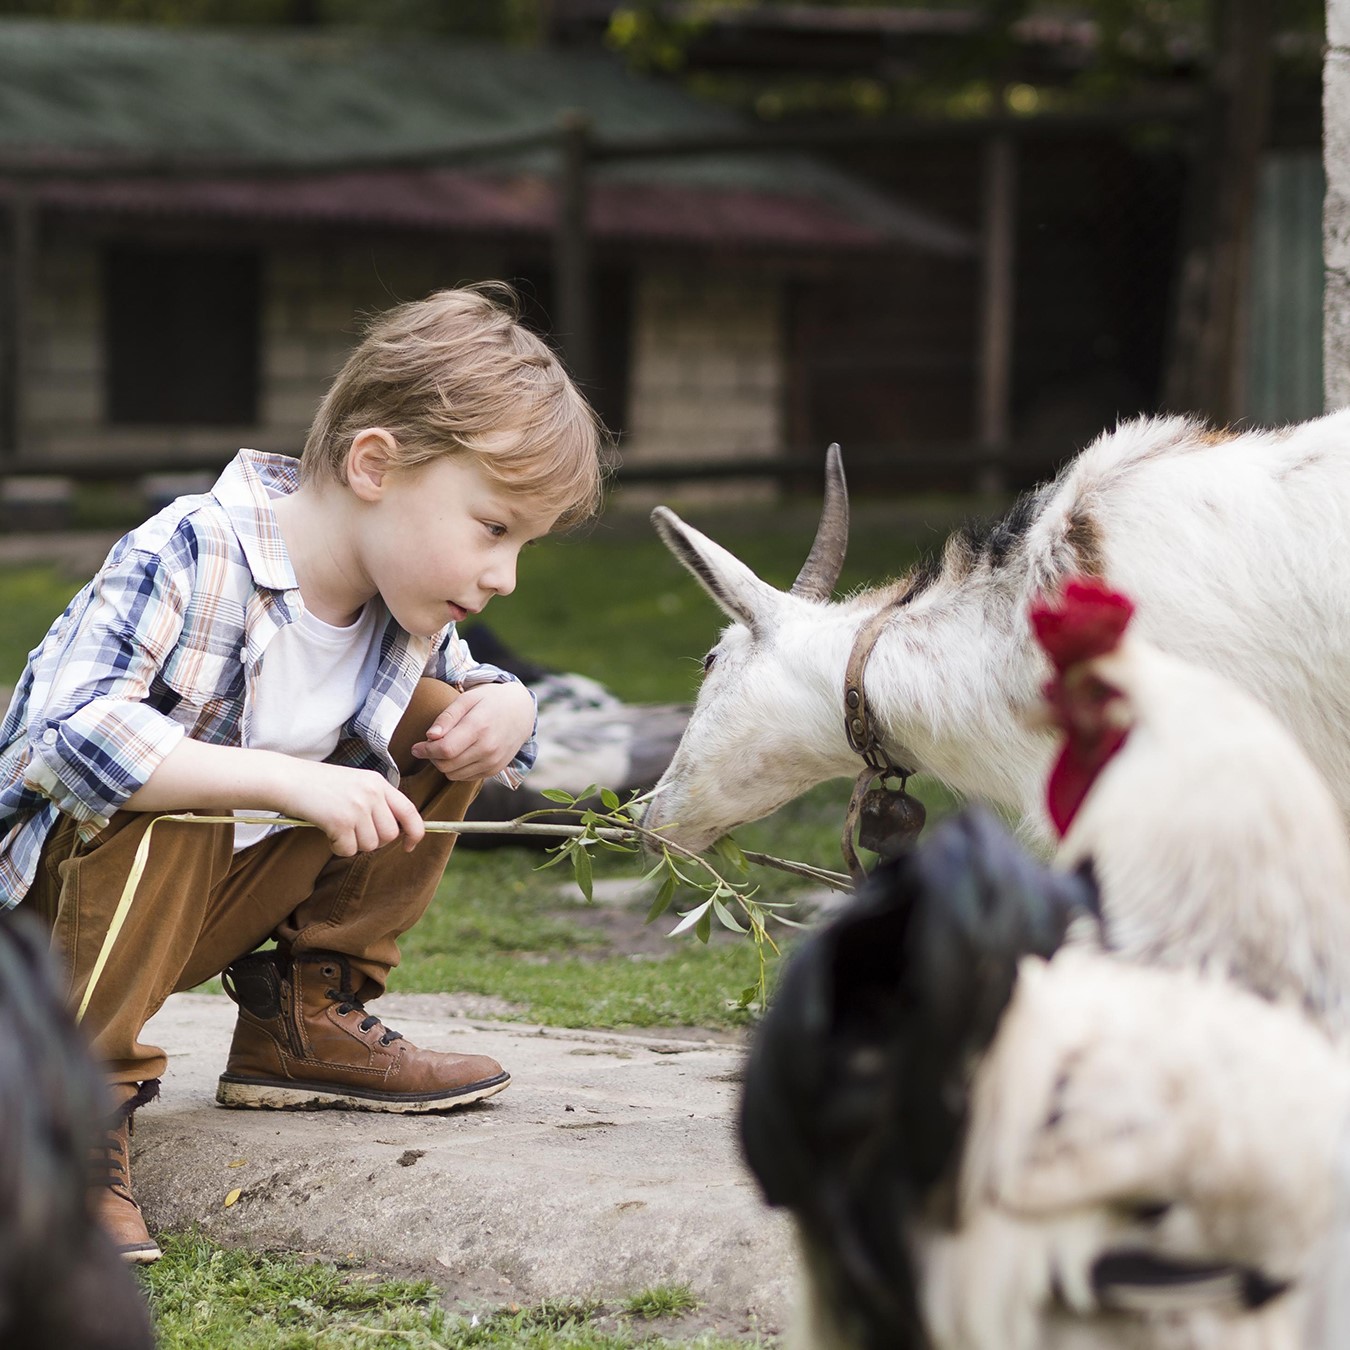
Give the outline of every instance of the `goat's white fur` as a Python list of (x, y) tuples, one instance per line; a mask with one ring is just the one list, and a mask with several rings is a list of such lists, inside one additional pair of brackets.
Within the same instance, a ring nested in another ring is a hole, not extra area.
[[(1136, 631), (1161, 649), (1230, 676), (1278, 714), (1325, 776), (1343, 813), (1350, 811), (1350, 409), (1287, 429), (1215, 435), (1193, 420), (1171, 417), (1134, 420), (1099, 438), (1031, 501), (1028, 524), (998, 563), (953, 535), (936, 578), (897, 611), (878, 641), (867, 670), (866, 693), (892, 758), (934, 775), (956, 791), (998, 803), (1044, 829), (1042, 791), (1055, 738), (1024, 717), (1049, 672), (1026, 621), (1031, 600), (1083, 566), (1078, 544), (1086, 532), (1102, 574), (1137, 603)], [(734, 621), (721, 637), (686, 733), (646, 822), (687, 846), (702, 848), (734, 826), (770, 813), (817, 783), (861, 770), (843, 732), (842, 677), (855, 633), (877, 608), (905, 593), (906, 581), (837, 603), (810, 600), (773, 590), (731, 554), (665, 510), (656, 522), (667, 542)]]

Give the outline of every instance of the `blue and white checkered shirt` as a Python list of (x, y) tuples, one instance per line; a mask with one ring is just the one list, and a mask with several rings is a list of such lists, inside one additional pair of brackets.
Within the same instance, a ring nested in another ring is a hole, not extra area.
[[(273, 635), (299, 615), (302, 600), (269, 499), (298, 487), (297, 459), (243, 449), (208, 493), (180, 498), (116, 544), (98, 574), (72, 601), (30, 657), (0, 731), (0, 909), (16, 906), (32, 884), (44, 841), (62, 812), (74, 817), (85, 840), (97, 834), (184, 736), (222, 746), (246, 743), (249, 701), (260, 659)], [(451, 624), (434, 637), (411, 636), (385, 611), (379, 663), (371, 693), (347, 725), (328, 762), (375, 770), (397, 784), (398, 772), (389, 752), (390, 739), (421, 677), (428, 676), (465, 688), (515, 677), (475, 661)], [(535, 760), (533, 737), (499, 777), (514, 787)]]

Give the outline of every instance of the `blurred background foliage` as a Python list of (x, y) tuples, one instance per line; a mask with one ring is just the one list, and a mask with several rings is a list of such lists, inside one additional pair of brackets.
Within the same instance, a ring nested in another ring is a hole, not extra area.
[[(1095, 26), (1096, 57), (1070, 87), (1050, 96), (1052, 105), (1119, 97), (1124, 88), (1174, 67), (1179, 57), (1203, 61), (1235, 0), (1082, 0), (1070, 5), (1031, 0), (819, 0), (810, 6), (791, 0), (632, 0), (585, 9), (608, 11), (606, 42), (638, 71), (684, 77), (694, 93), (735, 104), (768, 121), (799, 112), (867, 117), (914, 111), (975, 115), (987, 112), (1002, 91), (1017, 112), (1044, 110), (1047, 92), (1032, 85), (1001, 87), (1000, 74), (1012, 62), (1017, 26), (1031, 21), (1072, 25), (1087, 20)], [(576, 7), (557, 0), (275, 0), (0, 0), (0, 15), (180, 25), (358, 26), (388, 36), (402, 33), (481, 38), (526, 45), (539, 42)], [(892, 76), (795, 74), (779, 71), (721, 73), (690, 67), (690, 50), (716, 23), (766, 10), (891, 11), (965, 16), (956, 54)], [(1324, 0), (1280, 0), (1275, 17), (1286, 42), (1277, 56), (1303, 64), (1320, 62)]]
[[(1198, 86), (1213, 74), (1226, 41), (1250, 29), (1252, 42), (1266, 41), (1252, 27), (1255, 10), (1271, 15), (1276, 38), (1272, 54), (1276, 81), (1319, 79), (1325, 18), (1324, 0), (983, 0), (674, 0), (385, 0), (373, 5), (364, 0), (0, 0), (0, 15), (167, 25), (334, 27), (365, 29), (382, 38), (410, 35), (486, 39), (520, 46), (600, 41), (637, 73), (674, 80), (699, 98), (734, 107), (754, 122), (779, 124), (796, 119), (852, 119), (863, 123), (892, 117), (980, 118), (1001, 110), (1017, 115), (1085, 112), (1139, 98), (1192, 76)], [(773, 23), (795, 9), (810, 23), (833, 10), (863, 30), (870, 14), (889, 15), (901, 26), (849, 69), (832, 57), (815, 68), (796, 57), (782, 64), (754, 49)], [(1028, 44), (1052, 31), (1079, 56), (1053, 70), (1028, 55)], [(739, 24), (743, 34), (728, 45)]]

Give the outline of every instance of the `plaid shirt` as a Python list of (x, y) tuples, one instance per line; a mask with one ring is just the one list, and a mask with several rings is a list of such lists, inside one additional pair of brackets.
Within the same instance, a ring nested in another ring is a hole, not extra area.
[[(116, 544), (96, 577), (76, 596), (30, 657), (0, 732), (0, 909), (16, 906), (33, 881), (44, 841), (62, 811), (77, 820), (82, 839), (92, 839), (185, 735), (208, 744), (247, 745), (250, 701), (261, 660), (271, 638), (302, 611), (301, 597), (268, 496), (293, 492), (298, 485), (298, 460), (243, 449), (208, 494), (182, 497)], [(370, 695), (346, 725), (328, 762), (374, 770), (397, 784), (399, 775), (389, 752), (390, 739), (421, 676), (437, 677), (461, 688), (515, 679), (497, 668), (476, 663), (451, 624), (434, 637), (411, 636), (385, 611), (379, 663)], [(533, 737), (499, 777), (514, 788), (534, 761)]]

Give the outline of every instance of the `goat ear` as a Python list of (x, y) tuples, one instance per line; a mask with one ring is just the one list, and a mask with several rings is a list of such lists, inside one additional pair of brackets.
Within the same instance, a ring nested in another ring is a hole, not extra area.
[(771, 611), (780, 593), (756, 576), (753, 571), (728, 551), (685, 523), (669, 508), (657, 506), (651, 514), (652, 523), (665, 544), (675, 556), (694, 576), (724, 612), (753, 629), (759, 626)]

